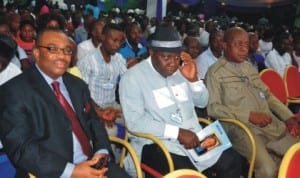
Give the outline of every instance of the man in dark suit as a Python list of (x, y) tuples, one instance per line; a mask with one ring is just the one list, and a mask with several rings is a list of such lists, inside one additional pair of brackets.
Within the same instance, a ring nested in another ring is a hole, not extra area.
[[(71, 61), (72, 50), (68, 38), (63, 32), (51, 29), (40, 32), (37, 38), (33, 53), (36, 62), (35, 66), (8, 82), (0, 88), (0, 134), (4, 147), (5, 151), (17, 169), (16, 177), (23, 177), (29, 172), (38, 177), (47, 177), (51, 178), (60, 177), (85, 178), (94, 177), (101, 178), (106, 176), (120, 178), (129, 177), (123, 170), (113, 163), (113, 158), (107, 134), (103, 125), (99, 120), (91, 104), (90, 94), (87, 85), (81, 80), (65, 72)], [(95, 169), (94, 167), (100, 159), (107, 163), (107, 168)], [(58, 97), (63, 97), (68, 106), (70, 110), (67, 110), (63, 105)], [(55, 87), (53, 82), (59, 83), (59, 94), (54, 93)], [(74, 130), (74, 124), (75, 120), (79, 126)], [(86, 138), (86, 144), (82, 144), (82, 137)], [(73, 115), (72, 120), (69, 113), (71, 109)], [(78, 136), (78, 128), (82, 133)]]

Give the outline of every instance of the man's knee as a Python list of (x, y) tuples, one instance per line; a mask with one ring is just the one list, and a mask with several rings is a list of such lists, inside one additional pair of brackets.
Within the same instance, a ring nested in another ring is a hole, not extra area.
[(223, 165), (223, 169), (226, 170), (233, 170), (231, 169), (241, 170), (242, 166), (242, 161), (243, 163), (242, 159), (241, 155), (240, 155), (233, 149), (229, 149), (225, 151), (222, 153), (226, 155), (224, 155), (224, 159), (228, 160), (225, 162), (227, 163)]
[(272, 156), (268, 153), (261, 154), (259, 152), (256, 158), (255, 169), (255, 174), (257, 178), (275, 178), (277, 174), (278, 168), (279, 165), (273, 160)]
[(217, 163), (211, 168), (215, 170), (219, 176), (217, 177), (224, 177), (239, 178), (242, 172), (242, 158), (237, 152), (232, 149), (227, 149), (229, 150), (224, 151), (222, 155), (219, 159)]
[(274, 162), (270, 163), (265, 163), (259, 166), (256, 166), (255, 171), (256, 178), (275, 178), (277, 174), (278, 170), (278, 168)]

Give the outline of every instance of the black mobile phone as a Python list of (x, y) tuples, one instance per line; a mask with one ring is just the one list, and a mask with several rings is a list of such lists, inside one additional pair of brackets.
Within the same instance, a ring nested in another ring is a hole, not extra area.
[(185, 65), (183, 63), (183, 59), (182, 61), (181, 55), (180, 58), (179, 65), (181, 66)]
[(107, 161), (105, 157), (101, 157), (103, 158), (100, 158), (96, 164), (92, 166), (93, 168), (98, 169), (102, 169), (102, 168), (107, 166)]

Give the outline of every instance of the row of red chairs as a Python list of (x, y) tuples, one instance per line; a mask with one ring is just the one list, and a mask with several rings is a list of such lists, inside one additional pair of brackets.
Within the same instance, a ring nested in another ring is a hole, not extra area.
[[(265, 69), (260, 73), (260, 77), (264, 83), (268, 86), (272, 94), (278, 98), (281, 102), (287, 106), (291, 104), (300, 104), (300, 73), (297, 67), (291, 65), (286, 68), (283, 78), (279, 73), (272, 69)], [(290, 148), (285, 155), (281, 163), (278, 176), (280, 178), (294, 178), (300, 176), (298, 169), (300, 164), (300, 143), (297, 143)], [(295, 115), (300, 122), (300, 112), (298, 111)]]
[[(260, 76), (262, 80), (269, 88), (272, 94), (278, 98), (281, 102), (287, 106), (291, 104), (300, 104), (300, 72), (299, 72), (297, 67), (292, 65), (291, 65), (286, 68), (283, 79), (279, 73), (272, 69), (265, 69), (261, 71)], [(295, 115), (299, 120), (300, 122), (300, 112), (295, 113)]]

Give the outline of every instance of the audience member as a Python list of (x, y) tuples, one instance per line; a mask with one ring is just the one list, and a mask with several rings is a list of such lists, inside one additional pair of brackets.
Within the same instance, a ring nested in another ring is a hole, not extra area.
[(263, 32), (261, 39), (259, 39), (259, 49), (260, 53), (264, 56), (262, 57), (266, 57), (268, 54), (273, 48), (273, 41), (272, 43), (273, 38), (273, 34), (272, 30), (267, 30)]
[(295, 37), (295, 38), (293, 42), (293, 45), (294, 49), (292, 53), (292, 64), (298, 67), (298, 68), (300, 72), (300, 36), (299, 36)]
[(19, 46), (25, 50), (26, 54), (28, 57), (30, 63), (33, 64), (32, 51), (33, 45), (34, 47), (35, 39), (35, 26), (33, 22), (29, 20), (23, 20), (25, 21), (21, 21), (20, 28), (20, 32), (19, 34), (15, 39), (18, 45)]
[[(166, 145), (171, 154), (176, 169), (187, 168), (198, 170), (207, 175), (210, 170), (214, 170), (218, 177), (224, 177), (239, 178), (241, 169), (240, 157), (233, 149), (229, 149), (221, 153), (214, 155), (207, 161), (196, 163), (189, 159), (185, 150), (194, 148), (201, 145), (196, 134), (201, 130), (196, 114), (194, 110), (194, 106), (205, 107), (208, 101), (208, 92), (203, 82), (198, 79), (195, 61), (188, 55), (180, 55), (182, 48), (182, 43), (179, 35), (177, 31), (171, 27), (157, 27), (152, 39), (149, 41), (150, 47), (150, 57), (127, 71), (122, 78), (120, 84), (120, 99), (127, 126), (130, 131), (146, 133), (152, 134), (160, 138)], [(151, 144), (146, 140), (141, 138), (131, 137), (131, 143), (143, 162), (164, 174), (169, 170), (164, 157), (155, 144)], [(133, 171), (128, 158), (125, 165), (129, 172)], [(180, 59), (182, 59), (184, 65), (180, 66)], [(145, 177), (151, 177), (147, 173)]]
[[(207, 109), (210, 116), (214, 118), (233, 118), (241, 121), (252, 131), (256, 144), (255, 178), (273, 178), (277, 177), (278, 164), (273, 158), (284, 155), (288, 148), (295, 143), (300, 142), (296, 138), (291, 136), (288, 131), (294, 129), (300, 135), (300, 128), (298, 123), (292, 112), (275, 97), (270, 92), (260, 79), (259, 75), (256, 69), (245, 60), (248, 54), (249, 44), (249, 38), (247, 32), (238, 27), (234, 27), (225, 32), (224, 39), (224, 57), (220, 58), (215, 64), (210, 67), (206, 76), (206, 82), (210, 97)], [(250, 159), (251, 153), (251, 144), (244, 132), (227, 123), (222, 124), (229, 135), (234, 148), (246, 158)], [(276, 153), (271, 156), (271, 152)]]
[(92, 15), (85, 15), (83, 21), (83, 25), (80, 25), (75, 29), (74, 34), (74, 38), (77, 44), (79, 44), (79, 43), (88, 39), (88, 33), (90, 30), (91, 25), (95, 19), (94, 18)]
[[(120, 55), (122, 54), (117, 53), (124, 39), (124, 33), (119, 25), (113, 24), (108, 24), (104, 26), (102, 37), (102, 42), (100, 46), (94, 50), (93, 50), (86, 56), (78, 61), (78, 66), (82, 74), (84, 80), (88, 85), (91, 92), (91, 95), (94, 101), (94, 107), (98, 115), (104, 122), (109, 135), (117, 136), (117, 128), (115, 124), (116, 119), (120, 118), (121, 110), (120, 106), (115, 100), (116, 86), (120, 76), (126, 71), (126, 63), (125, 59)], [(118, 119), (118, 122), (123, 122), (123, 119)]]
[[(103, 125), (99, 120), (92, 105), (87, 85), (81, 80), (65, 72), (71, 61), (71, 56), (72, 52), (68, 38), (63, 32), (51, 29), (47, 29), (38, 35), (35, 47), (33, 49), (33, 54), (36, 64), (31, 68), (5, 84), (1, 87), (0, 120), (0, 135), (3, 142), (4, 150), (16, 167), (16, 177), (27, 177), (28, 171), (37, 177), (106, 177), (105, 174), (109, 177), (129, 177), (123, 170), (113, 163), (113, 158), (108, 137)], [(98, 169), (92, 168), (102, 157), (107, 163), (107, 168)], [(19, 92), (21, 87), (26, 92), (25, 96), (23, 92)]]
[(259, 41), (258, 36), (257, 34), (253, 32), (250, 32), (248, 33), (249, 37), (249, 45), (247, 61), (251, 63), (258, 71), (259, 72), (266, 68), (265, 63), (264, 65), (264, 60), (265, 60), (263, 56), (259, 53), (257, 51), (259, 43), (257, 42)]
[(21, 72), (20, 68), (18, 67), (13, 63), (11, 61), (17, 50), (17, 45), (15, 41), (9, 36), (5, 34), (0, 33), (0, 85), (1, 85), (12, 78), (20, 74)]
[(215, 31), (211, 33), (209, 37), (209, 46), (203, 53), (198, 56), (196, 60), (197, 62), (198, 77), (201, 79), (204, 79), (208, 69), (213, 64), (218, 60), (218, 58), (222, 56), (223, 46), (223, 35), (224, 35), (222, 31)]
[(147, 50), (140, 42), (142, 36), (141, 29), (138, 24), (134, 23), (132, 23), (125, 27), (125, 33), (126, 37), (125, 42), (121, 48), (119, 49), (119, 53), (125, 58), (127, 62), (127, 66), (130, 67), (134, 65), (138, 62), (142, 60), (142, 56), (146, 54), (147, 54)]
[(96, 49), (101, 43), (102, 34), (103, 28), (104, 27), (106, 23), (104, 19), (100, 18), (92, 23), (91, 26), (89, 34), (90, 34), (90, 38), (78, 44), (78, 53), (77, 55), (79, 60), (83, 58), (92, 50)]
[(8, 24), (10, 28), (10, 32), (11, 31), (14, 38), (17, 38), (19, 34), (20, 23), (21, 21), (21, 16), (19, 14), (15, 13), (9, 13), (11, 14), (7, 14), (7, 18)]
[(39, 15), (36, 21), (37, 28), (37, 32), (38, 32), (46, 28), (50, 28), (57, 29), (64, 31), (65, 27), (65, 19), (63, 15), (56, 13), (44, 13), (46, 14)]
[(274, 37), (273, 42), (274, 47), (267, 55), (265, 59), (265, 63), (266, 67), (276, 70), (283, 78), (284, 72), (287, 66), (292, 64), (292, 59), (290, 54), (289, 53), (290, 47), (292, 44), (289, 38), (290, 37), (289, 34), (285, 33), (280, 33)]
[(82, 79), (82, 75), (79, 69), (76, 65), (78, 60), (77, 55), (77, 45), (75, 41), (71, 38), (69, 36), (70, 46), (72, 50), (72, 53), (70, 65), (68, 69), (67, 70), (67, 71), (75, 76), (76, 76), (81, 79)]
[(202, 50), (199, 40), (193, 37), (192, 37), (189, 36), (184, 39), (183, 44), (186, 48), (185, 51), (189, 54), (191, 55), (192, 59), (195, 59), (201, 54)]
[[(30, 64), (27, 56), (23, 48), (17, 46), (17, 50), (15, 54), (11, 60), (11, 62), (17, 66), (18, 68), (23, 69), (28, 69), (30, 66)], [(5, 20), (1, 21), (0, 19), (0, 33), (3, 34), (8, 35), (13, 38), (13, 36), (9, 28), (8, 24)]]

